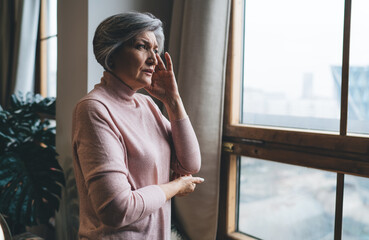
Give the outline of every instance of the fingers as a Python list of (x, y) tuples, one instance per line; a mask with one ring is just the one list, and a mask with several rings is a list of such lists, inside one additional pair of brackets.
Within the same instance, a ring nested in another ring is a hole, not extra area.
[(165, 58), (167, 63), (168, 69), (169, 71), (173, 71), (173, 67), (171, 58), (168, 52), (165, 52)]
[(167, 69), (162, 59), (158, 53), (157, 52), (156, 56), (158, 63), (159, 64), (155, 67), (159, 69), (157, 70), (164, 70), (173, 71), (173, 66), (171, 58), (169, 53), (167, 52), (166, 51), (164, 56), (167, 64)]
[(196, 184), (199, 184), (204, 182), (204, 179), (200, 177), (193, 177), (193, 181), (192, 182)]
[(204, 181), (204, 179), (199, 177), (193, 177), (192, 184), (193, 191), (195, 188), (197, 183), (198, 184), (205, 182)]
[(192, 177), (192, 175), (185, 175), (187, 176), (182, 176), (182, 178), (191, 182), (191, 183), (195, 183), (198, 184), (204, 182), (204, 178), (198, 177)]
[(158, 68), (160, 70), (166, 70), (166, 69), (165, 65), (163, 61), (158, 53), (156, 53), (156, 57), (158, 61), (157, 69)]
[(195, 188), (196, 188), (197, 184), (204, 182), (204, 179), (200, 177), (192, 177), (192, 175), (186, 175), (174, 180), (180, 183), (180, 188), (176, 195), (177, 196), (185, 196), (193, 192), (194, 192)]
[(158, 65), (156, 65), (155, 68), (155, 72), (159, 71), (160, 69)]

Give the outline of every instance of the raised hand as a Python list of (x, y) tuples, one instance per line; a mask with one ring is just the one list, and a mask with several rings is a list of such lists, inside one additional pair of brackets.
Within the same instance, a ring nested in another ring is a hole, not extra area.
[(165, 57), (167, 64), (167, 68), (163, 61), (157, 53), (156, 56), (158, 63), (152, 76), (152, 81), (151, 85), (145, 88), (149, 94), (163, 102), (165, 106), (169, 116), (169, 120), (175, 120), (185, 118), (187, 115), (181, 99), (179, 94), (174, 72), (173, 67), (172, 61), (170, 55), (166, 51)]
[(158, 63), (155, 68), (155, 71), (152, 76), (152, 81), (151, 85), (145, 88), (151, 95), (161, 101), (165, 104), (169, 104), (175, 100), (179, 97), (178, 89), (173, 68), (172, 61), (170, 55), (166, 51), (165, 58), (168, 66), (166, 67), (164, 63), (158, 53), (156, 56)]

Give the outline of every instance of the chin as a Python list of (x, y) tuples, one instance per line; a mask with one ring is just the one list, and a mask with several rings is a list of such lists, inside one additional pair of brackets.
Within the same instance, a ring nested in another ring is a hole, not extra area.
[(151, 77), (150, 79), (146, 79), (143, 81), (142, 82), (143, 88), (148, 87), (152, 84)]

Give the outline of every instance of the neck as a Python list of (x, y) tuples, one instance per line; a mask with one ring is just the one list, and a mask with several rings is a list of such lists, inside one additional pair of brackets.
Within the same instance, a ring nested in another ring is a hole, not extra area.
[(121, 81), (121, 82), (132, 90), (134, 90), (132, 87), (127, 84), (119, 77), (113, 72), (106, 69), (105, 70)]

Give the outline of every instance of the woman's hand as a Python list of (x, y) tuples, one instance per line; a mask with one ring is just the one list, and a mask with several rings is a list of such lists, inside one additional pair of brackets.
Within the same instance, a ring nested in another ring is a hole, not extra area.
[(199, 177), (194, 177), (191, 175), (185, 175), (187, 176), (182, 176), (166, 184), (159, 185), (164, 192), (166, 196), (167, 200), (168, 200), (175, 196), (183, 196), (187, 195), (195, 190), (197, 184), (204, 182), (204, 179)]
[(155, 67), (155, 71), (152, 76), (152, 81), (151, 85), (145, 88), (145, 89), (149, 94), (163, 102), (165, 106), (169, 116), (169, 120), (174, 120), (181, 119), (187, 116), (181, 99), (179, 94), (174, 72), (173, 67), (172, 61), (170, 55), (166, 51), (165, 57), (167, 64), (167, 68), (158, 53), (156, 56), (158, 63), (159, 64)]
[(204, 180), (203, 178), (197, 177), (192, 177), (190, 174), (189, 176), (185, 176), (178, 178), (175, 180), (179, 185), (179, 190), (175, 196), (185, 196), (194, 191), (196, 187), (196, 184), (199, 184), (203, 182)]
[(171, 58), (168, 52), (165, 52), (165, 58), (168, 66), (167, 68), (158, 53), (156, 56), (158, 63), (155, 68), (155, 71), (152, 76), (152, 81), (151, 85), (145, 88), (152, 96), (160, 100), (165, 104), (179, 97), (178, 89), (176, 81)]

